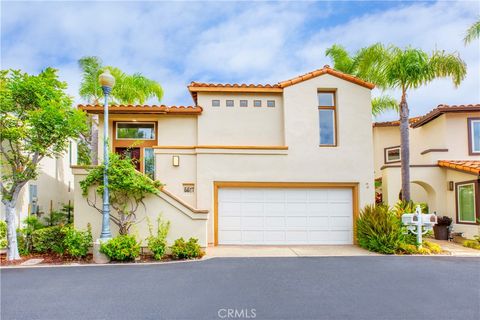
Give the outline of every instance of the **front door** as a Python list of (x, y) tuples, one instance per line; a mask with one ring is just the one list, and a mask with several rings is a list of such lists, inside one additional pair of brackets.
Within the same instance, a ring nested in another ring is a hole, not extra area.
[(136, 168), (136, 170), (140, 171), (141, 156), (140, 149), (141, 148), (134, 148), (118, 147), (114, 149), (116, 153), (121, 155), (123, 159), (124, 158), (128, 158), (132, 159), (132, 161)]

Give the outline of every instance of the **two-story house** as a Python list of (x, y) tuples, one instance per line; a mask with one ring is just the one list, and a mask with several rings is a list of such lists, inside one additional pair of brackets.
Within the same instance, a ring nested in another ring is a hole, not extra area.
[[(472, 237), (480, 232), (479, 226), (480, 210), (479, 182), (480, 178), (480, 104), (474, 105), (440, 105), (424, 116), (410, 119), (410, 167), (412, 200), (428, 203), (431, 212), (435, 211), (439, 215), (450, 216), (454, 222), (454, 231), (463, 232), (466, 237)], [(381, 181), (381, 189), (383, 201), (392, 205), (399, 199), (401, 189), (400, 156), (400, 134), (398, 121), (374, 123), (373, 128), (375, 168), (375, 177), (377, 181)]]
[[(148, 215), (153, 217), (160, 213), (171, 222), (170, 238), (196, 236), (202, 245), (215, 244), (350, 244), (354, 242), (354, 224), (360, 208), (374, 201), (374, 175), (371, 118), (371, 90), (374, 85), (326, 67), (273, 85), (213, 84), (192, 82), (188, 87), (194, 102), (194, 106), (182, 107), (121, 105), (109, 107), (111, 147), (113, 152), (124, 153), (137, 160), (137, 169), (166, 184), (160, 195), (147, 198), (138, 218)], [(87, 172), (82, 168), (74, 167), (75, 181), (76, 227), (84, 228), (88, 222), (92, 223), (94, 235), (99, 234), (101, 219), (99, 214), (87, 205), (78, 185)], [(79, 105), (86, 112), (99, 114), (102, 123), (103, 106)], [(144, 222), (136, 227), (141, 239), (146, 237), (146, 227)]]

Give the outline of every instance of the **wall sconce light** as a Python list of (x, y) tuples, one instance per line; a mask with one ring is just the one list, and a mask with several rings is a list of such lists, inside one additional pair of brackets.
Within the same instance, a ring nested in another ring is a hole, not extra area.
[(448, 189), (449, 191), (453, 191), (454, 189), (454, 181), (449, 181), (448, 184)]
[(179, 162), (180, 162), (179, 156), (173, 156), (172, 160), (172, 164), (174, 167), (178, 167), (179, 166)]

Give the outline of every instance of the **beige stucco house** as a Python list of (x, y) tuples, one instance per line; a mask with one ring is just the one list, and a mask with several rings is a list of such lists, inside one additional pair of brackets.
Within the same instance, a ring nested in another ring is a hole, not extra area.
[[(440, 105), (424, 116), (410, 119), (410, 168), (412, 197), (414, 201), (428, 203), (431, 212), (435, 211), (439, 215), (445, 215), (453, 218), (455, 232), (463, 232), (466, 237), (472, 237), (480, 232), (479, 224), (476, 219), (480, 218), (480, 200), (479, 191), (480, 169), (480, 104), (474, 105)], [(398, 121), (391, 122), (378, 122), (373, 125), (375, 179), (381, 182), (381, 189), (383, 201), (392, 205), (398, 200), (401, 188), (400, 161), (400, 134)]]
[[(374, 85), (326, 67), (298, 77), (272, 85), (214, 84), (192, 82), (188, 87), (195, 105), (183, 107), (118, 105), (109, 107), (111, 147), (113, 152), (126, 152), (125, 148), (133, 146), (127, 153), (138, 160), (137, 168), (165, 184), (164, 190), (157, 196), (150, 196), (139, 210), (139, 219), (149, 216), (153, 218), (160, 213), (171, 222), (170, 241), (178, 237), (197, 237), (202, 246), (228, 244), (349, 244), (354, 242), (354, 223), (360, 207), (374, 202), (374, 172), (371, 112), (371, 90)], [(78, 184), (86, 175), (85, 168), (73, 167), (75, 182), (76, 228), (85, 228), (88, 222), (92, 223), (94, 236), (100, 234), (101, 217), (99, 213), (87, 205)], [(102, 123), (103, 106), (79, 105), (82, 111), (99, 114)], [(146, 222), (137, 224), (135, 232), (141, 240), (147, 236)]]

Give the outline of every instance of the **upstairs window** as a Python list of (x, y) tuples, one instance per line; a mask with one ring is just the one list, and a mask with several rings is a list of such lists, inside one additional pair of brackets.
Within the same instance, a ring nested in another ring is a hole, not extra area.
[(234, 107), (234, 100), (226, 100), (226, 107)]
[(155, 140), (155, 123), (150, 123), (128, 122), (116, 122), (116, 140)]
[(212, 100), (212, 107), (220, 107), (220, 100)]
[(248, 100), (240, 100), (240, 107), (248, 107)]
[(384, 161), (387, 165), (389, 163), (400, 162), (401, 160), (400, 146), (396, 146), (394, 147), (389, 147), (384, 149)]
[(275, 107), (275, 100), (267, 100), (267, 107)]
[(469, 154), (472, 155), (476, 155), (480, 154), (480, 118), (468, 118), (468, 128), (469, 134), (468, 138), (469, 144)]
[(336, 146), (337, 143), (336, 138), (336, 113), (335, 96), (335, 92), (318, 92), (318, 104), (319, 120), (320, 146)]
[(261, 100), (254, 100), (254, 107), (261, 107), (262, 105)]

